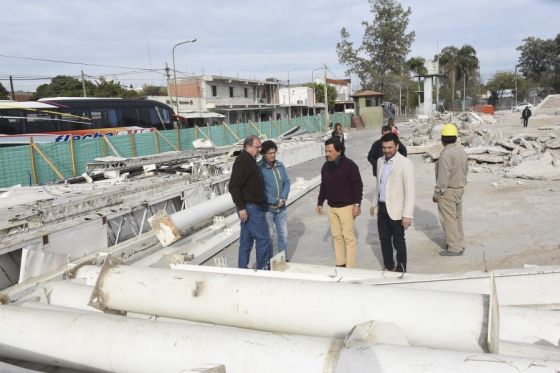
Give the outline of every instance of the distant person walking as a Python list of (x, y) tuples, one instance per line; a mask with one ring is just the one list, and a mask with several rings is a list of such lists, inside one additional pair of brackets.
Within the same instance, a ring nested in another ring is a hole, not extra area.
[(238, 268), (248, 268), (251, 250), (256, 241), (256, 249), (257, 269), (263, 270), (269, 268), (269, 261), (272, 255), (272, 246), (265, 215), (265, 196), (262, 178), (256, 161), (256, 157), (261, 147), (261, 141), (259, 137), (252, 135), (244, 139), (243, 149), (234, 162), (229, 183), (229, 191), (236, 206), (241, 226), (239, 245)]
[[(383, 156), (382, 143), (381, 138), (373, 143), (368, 154), (367, 158), (369, 162), (372, 166), (374, 176), (377, 177), (377, 162), (379, 158)], [(407, 150), (404, 144), (398, 140), (398, 152), (405, 157), (407, 156)], [(392, 133), (392, 129), (397, 128), (386, 125), (381, 128), (382, 136), (388, 133)]]
[(344, 155), (345, 145), (332, 137), (325, 142), (326, 160), (321, 171), (321, 184), (316, 209), (316, 214), (323, 215), (323, 204), (326, 199), (329, 206), (328, 214), (337, 267), (355, 267), (356, 243), (354, 228), (354, 219), (359, 216), (363, 190), (363, 185), (358, 166), (350, 159)]
[(345, 140), (344, 139), (344, 134), (343, 129), (341, 123), (336, 123), (332, 132), (331, 137), (344, 144)]
[(523, 126), (524, 128), (528, 127), (528, 121), (529, 119), (532, 115), (532, 113), (529, 107), (530, 106), (526, 106), (522, 112), (521, 117), (521, 118), (523, 122)]
[(462, 146), (457, 143), (458, 133), (457, 128), (452, 124), (446, 124), (442, 127), (441, 134), (441, 141), (444, 147), (436, 164), (435, 175), (436, 173), (436, 182), (435, 191), (433, 197), (433, 202), (437, 203), (440, 222), (444, 231), (446, 238), (446, 245), (439, 255), (446, 256), (456, 256), (464, 254), (464, 239), (462, 215), (462, 199), (464, 191), (464, 187), (467, 183), (468, 165), (468, 161), (466, 153)]
[(287, 208), (286, 203), (290, 190), (290, 181), (284, 166), (280, 161), (276, 159), (278, 149), (276, 144), (273, 141), (269, 140), (262, 143), (261, 154), (263, 158), (258, 163), (264, 187), (266, 204), (266, 219), (271, 239), (276, 235), (278, 248), (279, 252), (284, 252), (287, 260), (287, 241), (288, 237), (287, 220)]
[[(377, 224), (385, 270), (402, 272), (406, 272), (407, 264), (407, 253), (405, 237), (405, 230), (411, 226), (413, 218), (415, 194), (414, 169), (411, 161), (398, 152), (399, 142), (398, 137), (393, 133), (387, 133), (381, 137), (383, 156), (377, 160), (377, 168), (380, 173), (377, 179), (377, 187), (370, 212), (373, 217), (377, 214)], [(396, 250), (396, 266), (395, 264), (393, 250)]]

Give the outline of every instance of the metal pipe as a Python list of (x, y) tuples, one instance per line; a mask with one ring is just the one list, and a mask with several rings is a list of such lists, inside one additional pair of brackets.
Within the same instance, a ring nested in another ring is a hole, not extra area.
[[(251, 276), (206, 273), (195, 273), (154, 268), (137, 268), (115, 264), (109, 257), (99, 277), (90, 304), (101, 309), (135, 312), (282, 333), (341, 338), (345, 336), (353, 326), (367, 321), (392, 322), (402, 330), (411, 345), (470, 351), (488, 351), (488, 296), (479, 295), (363, 286), (352, 284), (333, 284), (314, 281), (271, 278), (266, 281), (256, 281)], [(445, 329), (445, 333), (433, 332)], [(157, 293), (157, 302), (153, 299)]]

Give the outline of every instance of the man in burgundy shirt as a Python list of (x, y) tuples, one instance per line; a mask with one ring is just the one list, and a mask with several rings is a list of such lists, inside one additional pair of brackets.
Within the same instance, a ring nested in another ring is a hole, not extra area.
[(326, 199), (329, 206), (328, 213), (336, 260), (336, 266), (343, 267), (354, 267), (356, 251), (356, 241), (354, 231), (354, 219), (361, 214), (360, 208), (363, 190), (363, 185), (358, 166), (350, 159), (344, 155), (344, 144), (331, 137), (325, 143), (326, 161), (321, 170), (321, 185), (316, 210), (317, 214), (322, 215), (324, 202)]

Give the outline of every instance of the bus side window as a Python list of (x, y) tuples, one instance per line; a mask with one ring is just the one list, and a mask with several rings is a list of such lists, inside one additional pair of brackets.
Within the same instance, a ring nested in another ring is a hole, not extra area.
[(49, 114), (45, 114), (38, 112), (28, 112), (26, 116), (27, 118), (26, 132), (30, 133), (53, 132), (58, 130), (58, 120), (51, 118)]
[(20, 134), (24, 133), (24, 120), (25, 112), (18, 110), (5, 110), (1, 109), (0, 112), (0, 134), (11, 135)]
[(122, 126), (138, 126), (139, 122), (138, 109), (134, 108), (120, 108), (119, 110), (118, 108), (119, 120), (119, 125)]
[(106, 109), (92, 109), (91, 112), (92, 124), (92, 128), (112, 128), (118, 126), (117, 114), (116, 109)]

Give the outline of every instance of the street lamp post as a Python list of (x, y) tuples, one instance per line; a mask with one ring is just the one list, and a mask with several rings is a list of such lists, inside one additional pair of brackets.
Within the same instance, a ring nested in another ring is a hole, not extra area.
[[(312, 89), (313, 95), (313, 115), (316, 116), (316, 111), (315, 94), (315, 90), (314, 88)], [(323, 69), (323, 67), (319, 68), (317, 68), (312, 70), (312, 77), (311, 81), (312, 85), (314, 83), (313, 78), (314, 80), (314, 72)]]
[(173, 67), (174, 79), (175, 97), (177, 114), (179, 114), (179, 104), (178, 97), (177, 80), (176, 76), (175, 55), (175, 49), (177, 46), (189, 43), (193, 43), (197, 41), (197, 40), (198, 39), (194, 38), (191, 40), (185, 41), (177, 43), (173, 46), (172, 51)]

